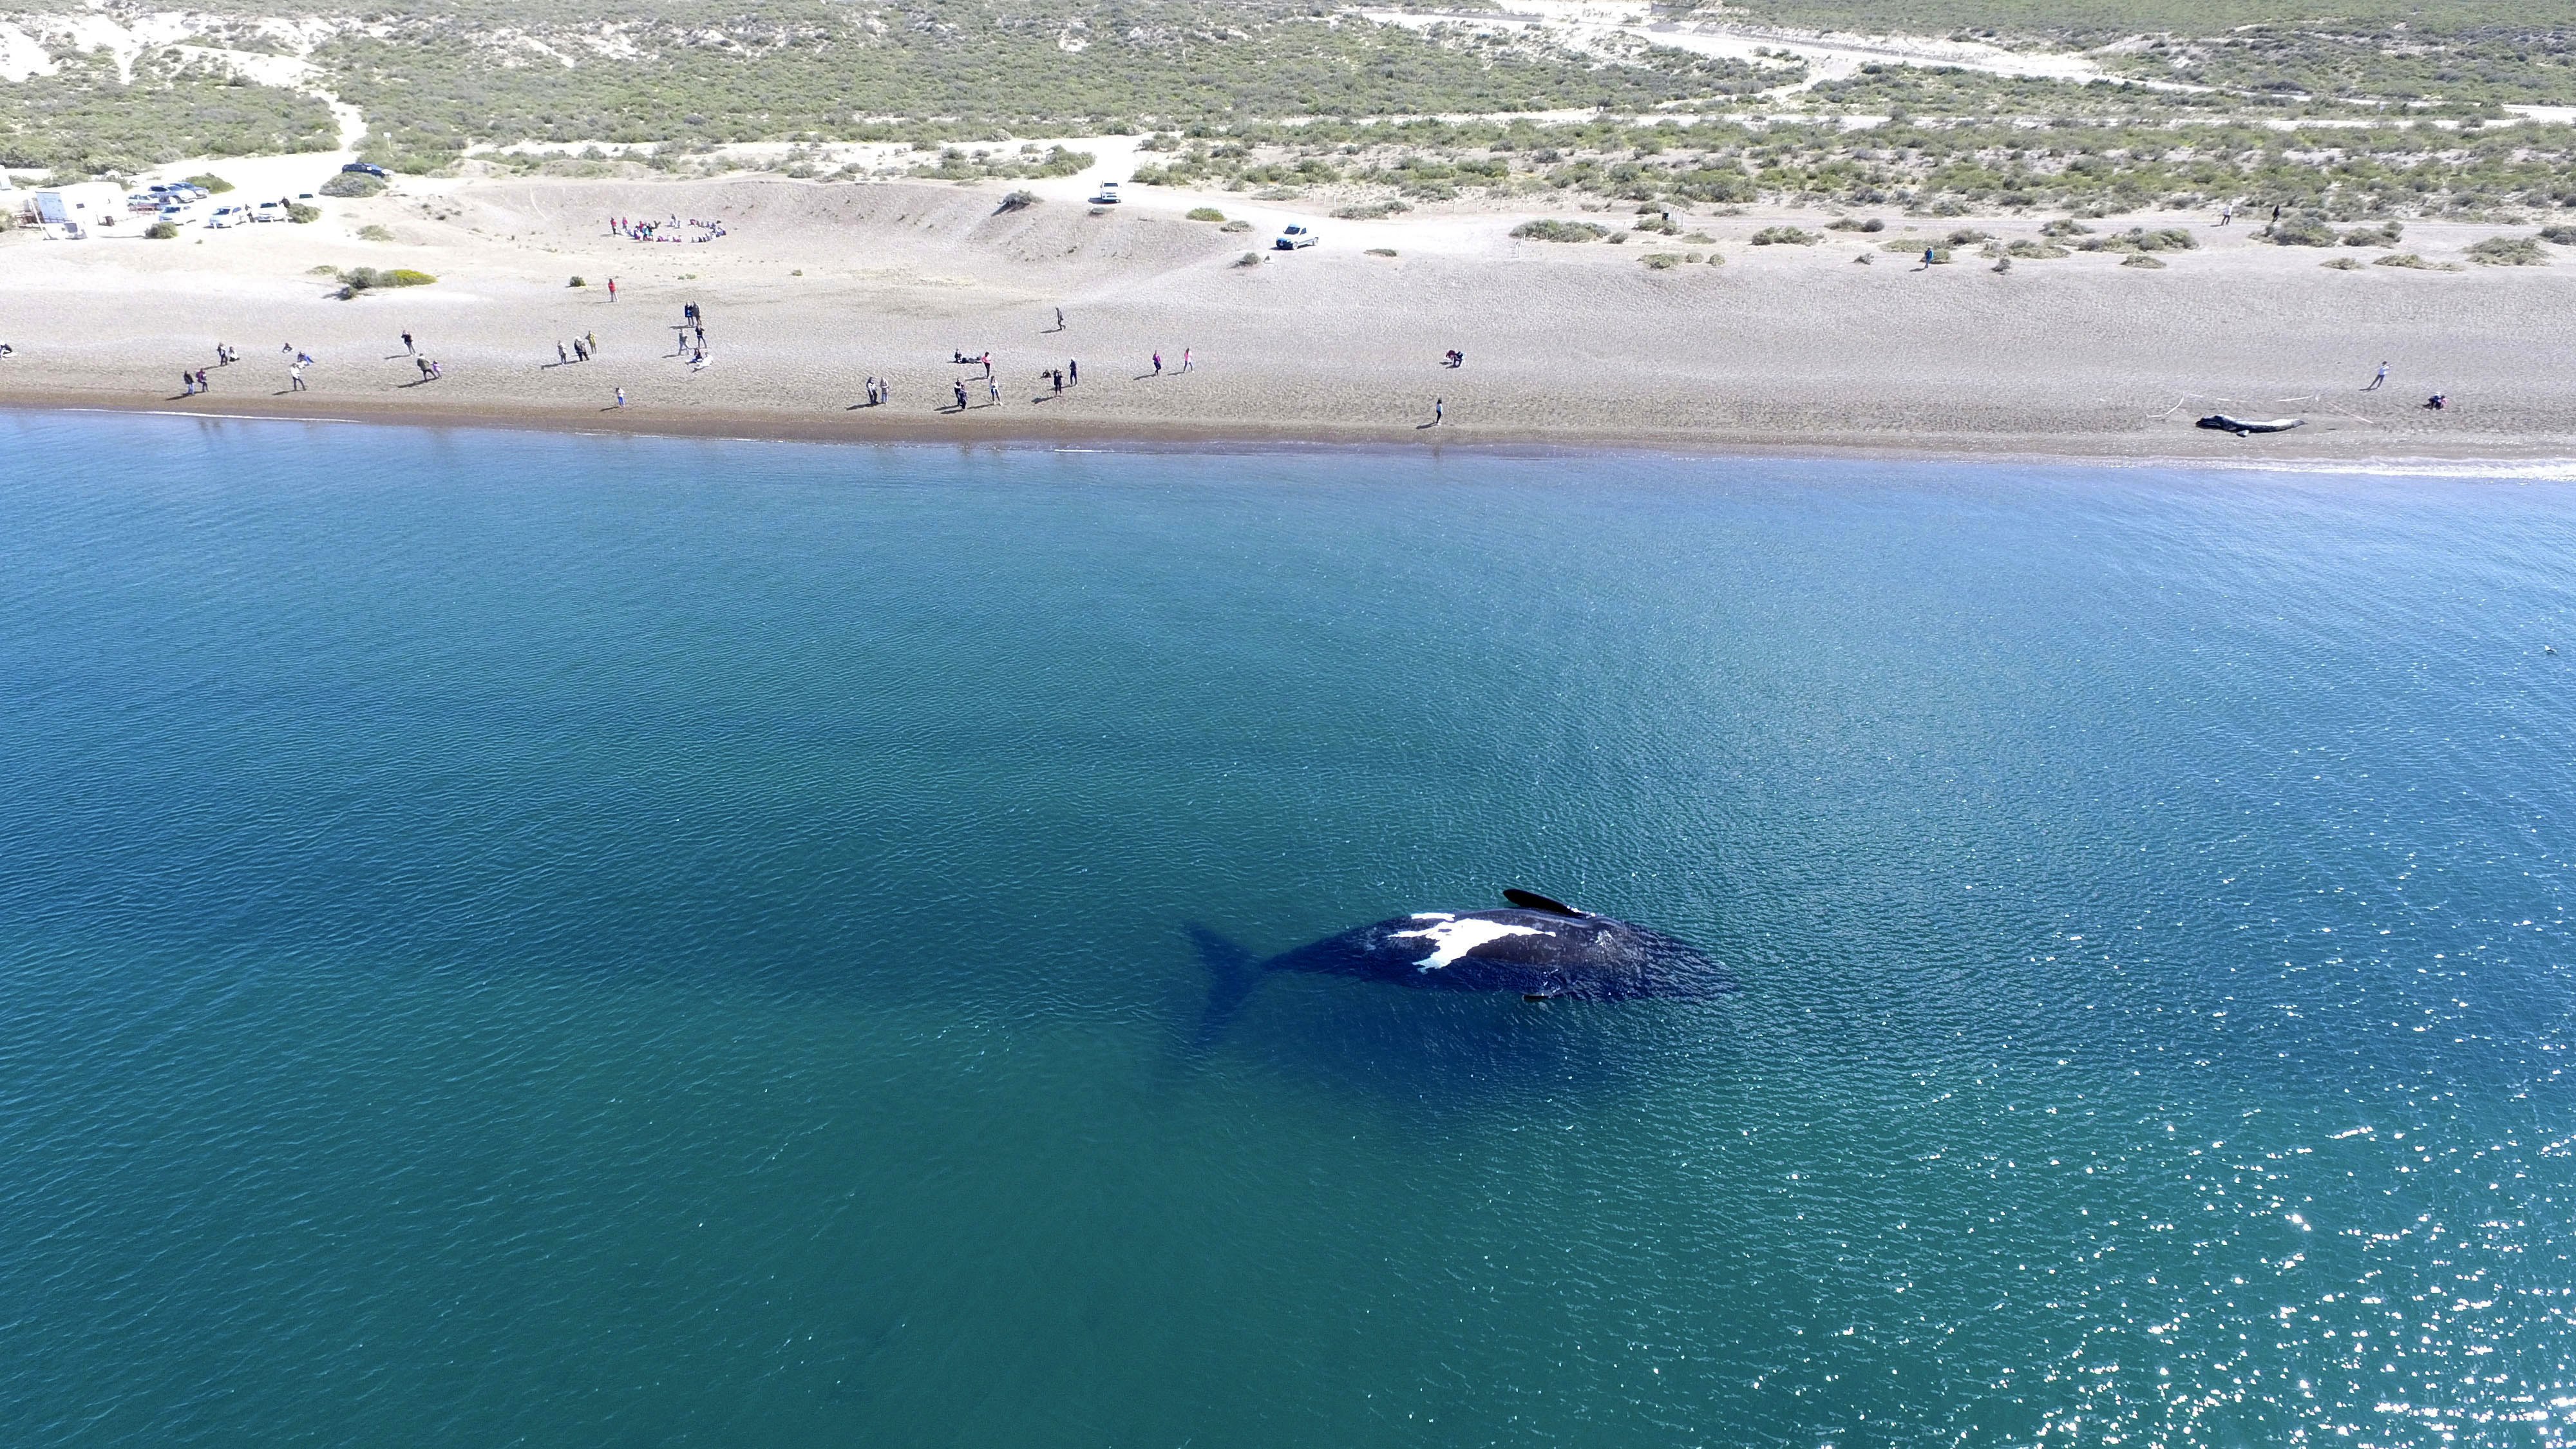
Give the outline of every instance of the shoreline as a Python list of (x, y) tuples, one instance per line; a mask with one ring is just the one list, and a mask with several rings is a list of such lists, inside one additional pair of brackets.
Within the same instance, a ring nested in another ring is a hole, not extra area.
[[(2546, 442), (2469, 437), (2398, 450), (2317, 446), (2293, 433), (2246, 440), (2204, 431), (2083, 434), (1774, 433), (1715, 429), (1634, 430), (1377, 427), (1264, 427), (1077, 419), (1050, 422), (1020, 413), (988, 422), (975, 416), (840, 418), (781, 410), (510, 407), (480, 401), (434, 407), (365, 398), (241, 398), (217, 408), (188, 406), (185, 399), (118, 399), (84, 391), (46, 391), (0, 387), (0, 409), (18, 413), (100, 413), (226, 421), (289, 422), (754, 442), (1011, 448), (1085, 446), (1119, 451), (1216, 453), (1353, 449), (1460, 451), (1512, 456), (1626, 453), (1698, 458), (1868, 459), (2307, 471), (2399, 472), (2521, 465), (2531, 479), (2576, 478), (2576, 436)], [(2205, 441), (2207, 448), (2179, 452), (2170, 444)]]
[[(2394, 274), (2326, 270), (2314, 255), (2203, 226), (2197, 248), (2154, 270), (2083, 252), (2008, 269), (1908, 267), (1868, 240), (1760, 245), (1764, 215), (1698, 216), (1717, 264), (1652, 266), (1637, 244), (1559, 245), (1517, 238), (1505, 211), (1325, 223), (1319, 246), (1262, 254), (1176, 209), (1192, 196), (1140, 195), (1113, 208), (1050, 200), (1004, 209), (990, 187), (747, 179), (716, 182), (448, 181), (335, 206), (324, 221), (165, 241), (0, 239), (13, 273), (12, 359), (0, 363), (0, 405), (781, 441), (1211, 449), (1349, 447), (2095, 462), (2193, 467), (2501, 467), (2560, 473), (2576, 455), (2576, 410), (2559, 380), (2576, 370), (2576, 343), (2546, 321), (2576, 301), (2576, 274), (2564, 266)], [(664, 210), (727, 220), (721, 240), (655, 247), (604, 233), (604, 217)], [(330, 276), (359, 259), (425, 270), (435, 284), (342, 298)], [(2207, 413), (2307, 419), (2298, 431), (2244, 439), (2191, 426)], [(237, 357), (206, 394), (172, 393), (173, 373), (214, 362), (220, 342)], [(2471, 229), (2425, 225), (2423, 245), (2465, 246)], [(288, 391), (288, 353), (311, 356), (310, 391)], [(892, 386), (892, 403), (857, 407), (873, 379)]]

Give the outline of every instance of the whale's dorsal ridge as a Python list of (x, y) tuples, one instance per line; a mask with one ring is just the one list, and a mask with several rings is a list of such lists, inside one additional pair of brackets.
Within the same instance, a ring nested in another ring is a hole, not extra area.
[(1585, 918), (1588, 913), (1547, 897), (1516, 888), (1508, 888), (1503, 893), (1505, 900), (1514, 906), (1574, 918)]

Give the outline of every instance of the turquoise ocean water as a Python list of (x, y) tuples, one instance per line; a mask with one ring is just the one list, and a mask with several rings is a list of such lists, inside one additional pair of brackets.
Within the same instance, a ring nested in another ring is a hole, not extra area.
[[(1627, 456), (868, 449), (24, 413), (0, 417), (0, 1443), (12, 1446), (813, 1446), (2562, 1445), (2576, 1402), (2576, 1124), (2568, 908), (2576, 791), (2576, 488), (2504, 480)], [(1403, 910), (1486, 906), (1520, 884), (1696, 941), (1742, 986), (1719, 1005), (1540, 1005), (1278, 977), (1202, 1052), (1193, 922), (1266, 954)]]

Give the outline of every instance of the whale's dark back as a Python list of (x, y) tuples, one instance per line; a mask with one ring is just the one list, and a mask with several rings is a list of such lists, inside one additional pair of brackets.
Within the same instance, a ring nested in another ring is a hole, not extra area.
[(1348, 975), (1424, 989), (1519, 992), (1525, 995), (1576, 1000), (1706, 999), (1732, 989), (1720, 967), (1699, 950), (1660, 932), (1516, 893), (1514, 898), (1542, 902), (1545, 908), (1518, 907), (1478, 912), (1424, 912), (1359, 927), (1269, 959), (1264, 968)]

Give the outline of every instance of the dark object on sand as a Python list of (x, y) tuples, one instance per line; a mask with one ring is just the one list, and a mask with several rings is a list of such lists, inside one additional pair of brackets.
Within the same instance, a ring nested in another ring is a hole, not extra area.
[(2290, 418), (2266, 420), (2240, 420), (2224, 414), (2215, 414), (2198, 419), (2196, 424), (2199, 428), (2231, 432), (2241, 437), (2249, 434), (2283, 432), (2303, 425), (2304, 419)]
[(1204, 927), (1189, 930), (1215, 979), (1199, 1038), (1206, 1042), (1231, 1017), (1263, 977), (1271, 971), (1302, 971), (1344, 975), (1423, 989), (1516, 992), (1530, 1000), (1714, 999), (1735, 989), (1718, 964), (1696, 948), (1669, 936), (1517, 889), (1504, 892), (1510, 908), (1470, 912), (1422, 911), (1357, 928), (1262, 961)]

